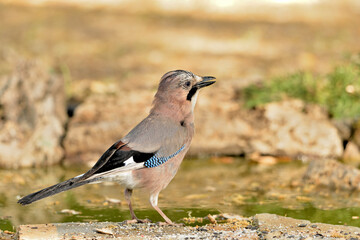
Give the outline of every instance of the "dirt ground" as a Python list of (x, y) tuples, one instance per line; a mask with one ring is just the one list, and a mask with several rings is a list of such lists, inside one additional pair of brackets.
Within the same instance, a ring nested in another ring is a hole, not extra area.
[[(223, 214), (216, 216), (208, 216), (213, 222), (201, 227), (197, 226), (195, 227), (173, 226), (157, 224), (134, 224), (103, 222), (101, 223), (74, 223), (54, 224), (32, 225), (24, 225), (19, 227), (17, 236), (19, 240), (32, 239), (112, 239), (116, 238), (127, 239), (224, 239), (325, 239), (349, 239), (354, 240), (360, 238), (360, 228), (354, 227), (314, 223), (304, 220), (300, 220), (269, 214), (258, 214), (250, 218), (244, 218), (240, 216)], [(220, 219), (222, 223), (216, 223)]]
[(29, 5), (19, 1), (15, 4), (10, 4), (6, 1), (0, 1), (0, 16), (2, 20), (0, 27), (0, 42), (1, 56), (0, 73), (10, 72), (13, 62), (22, 57), (44, 61), (56, 72), (64, 77), (68, 85), (67, 91), (68, 96), (81, 100), (89, 94), (102, 92), (107, 93), (115, 91), (112, 84), (120, 84), (122, 90), (155, 87), (161, 75), (172, 69), (186, 69), (198, 74), (216, 76), (224, 85), (228, 81), (240, 84), (267, 79), (272, 76), (303, 70), (319, 73), (326, 73), (337, 64), (344, 62), (350, 56), (359, 52), (360, 22), (359, 5), (354, 1), (321, 1), (315, 4), (254, 5), (241, 5), (223, 9), (213, 3), (206, 6), (201, 5), (202, 1), (193, 7), (171, 6), (164, 4), (148, 4), (144, 2), (128, 3), (119, 6), (107, 5), (89, 7), (83, 5), (51, 4)]

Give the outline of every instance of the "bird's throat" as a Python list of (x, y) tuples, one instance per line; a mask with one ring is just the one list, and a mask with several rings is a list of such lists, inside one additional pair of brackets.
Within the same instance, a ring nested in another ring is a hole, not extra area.
[(192, 106), (192, 111), (193, 113), (197, 100), (197, 96), (198, 98), (199, 91), (195, 91), (197, 92), (192, 96), (191, 102)]

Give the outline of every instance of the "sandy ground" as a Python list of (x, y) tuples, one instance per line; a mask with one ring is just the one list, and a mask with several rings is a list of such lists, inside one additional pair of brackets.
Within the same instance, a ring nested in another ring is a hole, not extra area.
[(11, 71), (12, 64), (19, 56), (43, 61), (50, 64), (53, 71), (63, 76), (67, 82), (69, 96), (81, 100), (88, 95), (101, 92), (107, 94), (117, 89), (113, 84), (119, 84), (122, 90), (134, 90), (140, 88), (155, 88), (161, 75), (172, 69), (186, 69), (198, 74), (216, 76), (224, 84), (229, 81), (239, 84), (246, 82), (266, 80), (270, 77), (303, 70), (319, 73), (326, 73), (336, 65), (345, 61), (353, 54), (359, 52), (360, 24), (359, 5), (354, 1), (320, 1), (316, 4), (245, 5), (241, 4), (222, 8), (212, 4), (204, 7), (204, 0), (187, 7), (181, 5), (149, 4), (139, 1), (132, 4), (126, 1), (118, 5), (92, 7), (52, 4), (27, 5), (22, 1), (12, 5), (7, 1), (0, 1), (0, 16), (3, 21), (0, 27), (0, 44), (3, 61), (0, 65), (0, 74)]
[(324, 224), (320, 223), (312, 223), (305, 220), (301, 220), (269, 214), (258, 214), (250, 218), (243, 218), (239, 216), (228, 215), (224, 215), (217, 217), (224, 219), (221, 223), (215, 223), (215, 220), (211, 217), (214, 222), (200, 227), (171, 226), (167, 225), (146, 223), (144, 224), (132, 224), (107, 222), (95, 223), (72, 223), (54, 224), (32, 225), (23, 225), (18, 228), (18, 239), (22, 240), (29, 239), (112, 239), (116, 238), (127, 239), (223, 239), (350, 239), (354, 240), (360, 238), (360, 228), (354, 227)]

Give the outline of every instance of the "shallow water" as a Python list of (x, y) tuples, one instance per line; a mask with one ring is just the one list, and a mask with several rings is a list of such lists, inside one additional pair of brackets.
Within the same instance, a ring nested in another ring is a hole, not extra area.
[[(209, 214), (226, 213), (234, 213), (248, 217), (260, 213), (270, 213), (318, 222), (337, 224), (346, 224), (360, 227), (360, 210), (359, 205), (360, 197), (358, 193), (335, 192), (324, 189), (315, 189), (310, 186), (302, 185), (301, 177), (307, 166), (298, 162), (286, 163), (269, 166), (253, 164), (243, 159), (229, 158), (215, 158), (213, 159), (189, 159), (184, 162), (176, 177), (164, 191), (159, 196), (159, 207), (175, 222), (184, 222), (184, 218), (192, 217), (201, 218)], [(56, 222), (121, 221), (131, 218), (124, 199), (122, 187), (112, 183), (86, 185), (42, 200), (27, 206), (20, 206), (16, 202), (19, 197), (79, 174), (86, 171), (89, 167), (79, 166), (66, 167), (57, 166), (46, 169), (28, 169), (15, 171), (1, 170), (2, 180), (0, 184), (0, 229), (13, 231), (17, 225)], [(140, 190), (135, 190), (133, 197), (135, 212), (139, 218), (149, 218), (154, 222), (163, 221), (156, 211), (152, 209), (148, 201), (148, 196)], [(63, 213), (64, 209), (69, 209), (77, 212)], [(207, 222), (196, 221), (192, 224), (200, 225)], [(121, 200), (120, 204), (111, 199)]]

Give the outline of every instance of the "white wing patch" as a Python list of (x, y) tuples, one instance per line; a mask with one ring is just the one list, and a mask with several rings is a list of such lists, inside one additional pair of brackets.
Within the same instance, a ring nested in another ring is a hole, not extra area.
[(133, 159), (133, 157), (130, 158), (123, 163), (126, 165), (118, 168), (115, 168), (111, 170), (104, 172), (96, 174), (95, 174), (88, 179), (95, 178), (99, 178), (99, 177), (103, 178), (110, 177), (114, 177), (114, 175), (121, 174), (125, 172), (130, 172), (134, 170), (144, 168), (144, 164), (143, 162), (139, 163), (136, 163)]
[[(97, 183), (105, 181), (115, 181), (128, 188), (134, 188), (137, 184), (134, 180), (132, 175), (132, 171), (135, 170), (139, 169), (144, 168), (144, 164), (143, 162), (137, 163), (135, 162), (133, 157), (131, 157), (124, 161), (124, 166), (112, 169), (108, 171), (95, 174), (89, 177), (89, 179), (94, 179), (99, 180), (91, 183)], [(80, 175), (76, 177), (80, 177), (83, 175)]]
[(131, 157), (125, 161), (124, 162), (125, 166), (127, 166), (127, 165), (135, 163), (134, 159), (132, 158), (134, 157)]

